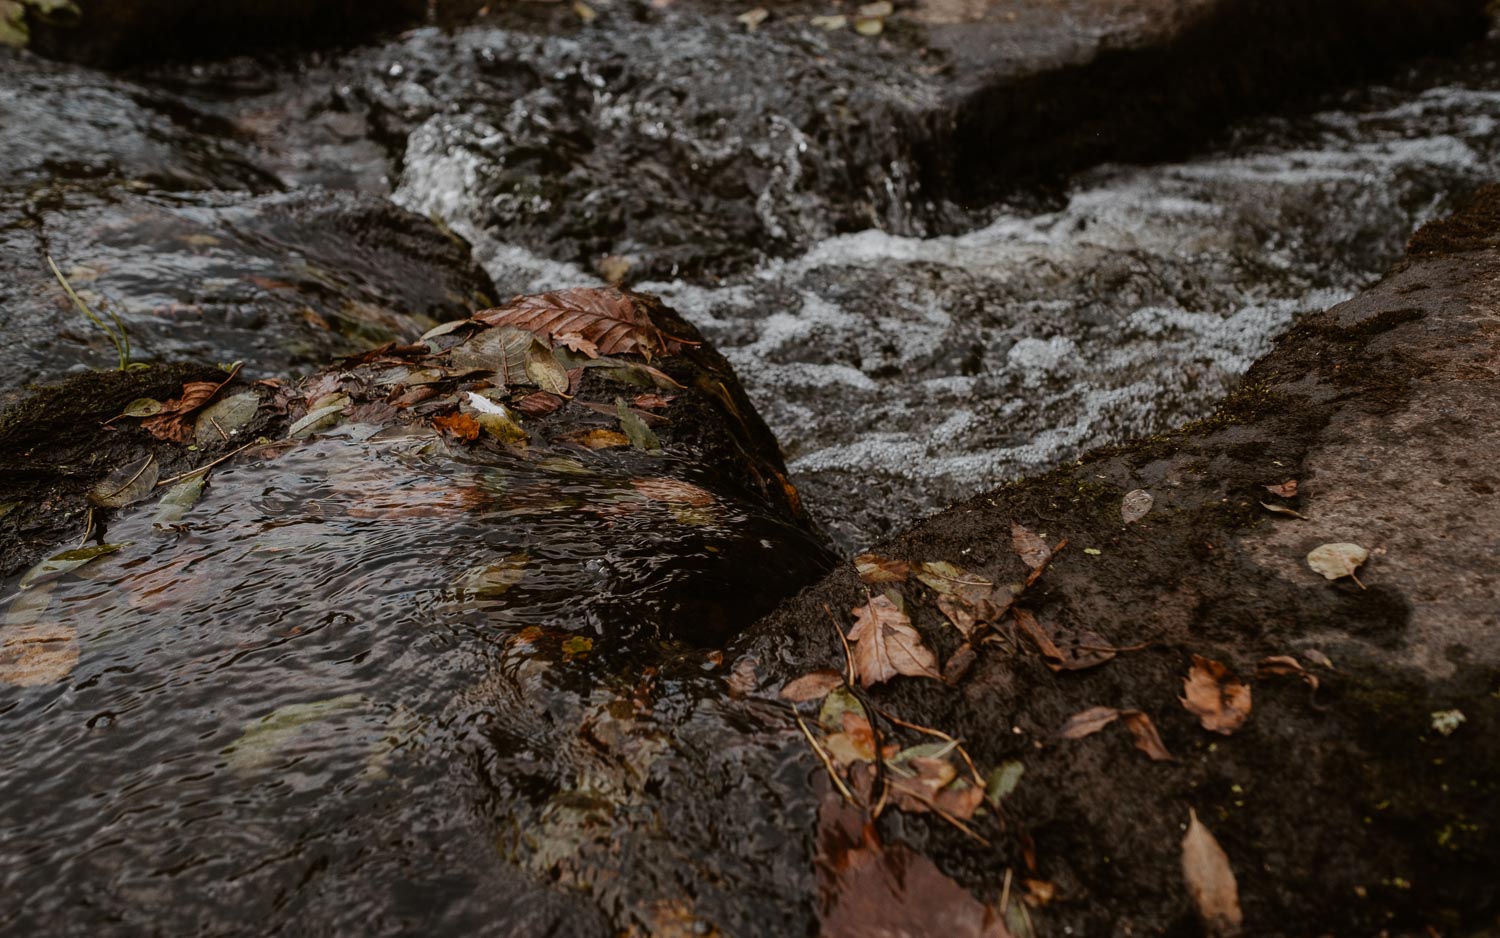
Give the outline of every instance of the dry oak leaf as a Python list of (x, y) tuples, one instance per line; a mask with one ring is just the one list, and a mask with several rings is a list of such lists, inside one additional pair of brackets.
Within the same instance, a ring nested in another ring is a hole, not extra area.
[(1200, 723), (1205, 729), (1225, 735), (1230, 735), (1240, 728), (1248, 718), (1252, 707), (1250, 686), (1236, 678), (1222, 663), (1195, 654), (1188, 676), (1184, 681), (1184, 694), (1180, 699), (1184, 707), (1199, 718)]
[(1020, 524), (1013, 522), (1011, 531), (1013, 549), (1027, 567), (1035, 571), (1046, 565), (1052, 555), (1052, 550), (1045, 540)]
[(1243, 923), (1236, 880), (1226, 854), (1214, 836), (1198, 819), (1195, 812), (1190, 807), (1190, 822), (1182, 843), (1182, 868), (1188, 891), (1208, 934), (1220, 938), (1239, 934)]
[(857, 621), (847, 636), (853, 644), (852, 656), (856, 674), (862, 686), (869, 687), (899, 675), (926, 677), (941, 680), (934, 654), (926, 647), (905, 613), (885, 595), (874, 596), (866, 605), (851, 609)]
[(518, 297), (508, 306), (481, 311), (473, 317), (491, 325), (517, 327), (552, 340), (570, 334), (593, 343), (598, 355), (638, 353), (649, 359), (657, 351), (676, 352), (685, 344), (700, 344), (670, 336), (659, 329), (632, 295), (615, 288), (573, 288), (553, 292)]

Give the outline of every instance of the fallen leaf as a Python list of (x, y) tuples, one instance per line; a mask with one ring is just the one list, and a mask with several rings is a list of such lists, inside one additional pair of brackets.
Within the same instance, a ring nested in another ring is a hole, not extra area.
[(1213, 936), (1231, 936), (1239, 933), (1243, 922), (1235, 877), (1226, 854), (1214, 836), (1198, 819), (1195, 811), (1190, 808), (1190, 823), (1181, 844), (1183, 873), (1187, 888), (1207, 932)]
[(599, 357), (598, 347), (596, 343), (575, 332), (564, 332), (556, 335), (555, 340), (561, 345), (573, 351), (581, 353), (591, 359), (595, 359)]
[(955, 596), (943, 595), (938, 598), (936, 605), (963, 636), (967, 639), (972, 636), (979, 623), (979, 612), (975, 605)]
[(675, 395), (661, 395), (653, 393), (644, 393), (636, 396), (633, 401), (633, 407), (648, 410), (667, 408), (676, 397)]
[(448, 351), (448, 358), (459, 371), (481, 371), (495, 375), (506, 388), (536, 383), (527, 370), (528, 362), (537, 347), (550, 354), (545, 344), (539, 342), (536, 336), (527, 330), (514, 326), (500, 326), (478, 332)]
[(844, 804), (837, 794), (829, 794), (820, 805), (818, 821), (818, 852), (815, 862), (817, 870), (819, 933), (823, 938), (871, 938), (875, 936), (941, 935), (945, 938), (1011, 938), (1011, 933), (991, 909), (941, 872), (930, 859), (897, 843), (887, 848), (865, 814)]
[(194, 432), (196, 443), (200, 446), (226, 442), (252, 421), (259, 410), (260, 398), (254, 391), (246, 391), (220, 400), (203, 409), (197, 416)]
[(493, 598), (504, 594), (524, 579), (527, 565), (530, 559), (527, 553), (520, 551), (488, 565), (474, 567), (462, 574), (453, 585), (459, 599), (484, 598)]
[(1265, 485), (1264, 488), (1270, 493), (1281, 497), (1292, 498), (1298, 494), (1298, 480), (1292, 479), (1279, 485)]
[(331, 718), (363, 707), (365, 700), (362, 694), (352, 693), (325, 700), (291, 704), (278, 708), (255, 722), (248, 725), (238, 739), (223, 751), (228, 764), (234, 771), (245, 772), (267, 767), (280, 755), (303, 737), (312, 734), (316, 725)]
[(200, 497), (207, 480), (207, 473), (199, 473), (188, 477), (171, 487), (159, 501), (152, 522), (154, 526), (169, 526), (179, 523)]
[(699, 507), (711, 506), (716, 500), (713, 494), (702, 488), (686, 481), (665, 477), (631, 480), (631, 486), (642, 496), (655, 501)]
[(914, 571), (917, 578), (937, 593), (956, 596), (973, 601), (988, 596), (994, 584), (989, 580), (971, 573), (947, 561), (936, 561), (917, 564)]
[(298, 439), (330, 427), (337, 423), (339, 417), (348, 405), (348, 399), (344, 398), (343, 402), (330, 404), (311, 411), (295, 422), (288, 428), (287, 435), (288, 439)]
[(598, 355), (639, 353), (649, 357), (657, 351), (677, 352), (685, 342), (663, 333), (631, 296), (616, 288), (573, 288), (548, 293), (519, 297), (508, 306), (478, 312), (474, 318), (492, 325), (514, 326), (551, 339), (561, 334), (575, 334), (594, 343)]
[(1057, 647), (1050, 636), (1041, 628), (1034, 615), (1027, 610), (1015, 606), (1012, 610), (1012, 615), (1020, 630), (1032, 640), (1048, 665), (1060, 670), (1065, 657), (1061, 650)]
[(1308, 520), (1306, 516), (1299, 512), (1293, 509), (1288, 507), (1264, 502), (1260, 502), (1261, 507), (1268, 511), (1279, 514), (1285, 515), (1303, 520)]
[(867, 714), (862, 703), (858, 699), (850, 688), (841, 686), (829, 692), (819, 712), (819, 724), (829, 731), (841, 731), (843, 726), (843, 715), (847, 712), (852, 712), (868, 719)]
[(71, 674), (80, 659), (80, 648), (74, 627), (56, 622), (35, 622), (17, 625), (8, 623), (0, 633), (0, 684), (22, 687), (32, 687), (56, 683)]
[(992, 806), (998, 808), (1002, 800), (1015, 790), (1024, 774), (1025, 770), (1024, 764), (1018, 760), (1007, 760), (990, 773), (986, 784), (985, 796)]
[(616, 411), (621, 428), (633, 447), (649, 454), (659, 455), (663, 452), (659, 439), (640, 417), (629, 409), (622, 398), (616, 397), (615, 401)]
[(852, 609), (857, 621), (847, 636), (853, 644), (852, 653), (856, 675), (862, 686), (869, 687), (899, 675), (928, 677), (940, 680), (935, 656), (924, 644), (906, 614), (885, 595), (874, 596), (866, 605)]
[(1166, 748), (1149, 716), (1140, 711), (1130, 710), (1121, 712), (1121, 721), (1133, 736), (1136, 747), (1143, 752), (1153, 761), (1176, 761)]
[(1362, 546), (1351, 543), (1332, 543), (1319, 546), (1309, 553), (1306, 559), (1309, 567), (1329, 580), (1336, 580), (1346, 576), (1352, 578), (1363, 590), (1364, 584), (1357, 578), (1356, 571), (1369, 558), (1369, 552)]
[(1195, 654), (1188, 676), (1184, 681), (1184, 694), (1180, 699), (1184, 707), (1199, 718), (1200, 723), (1205, 729), (1225, 735), (1230, 735), (1240, 728), (1251, 714), (1251, 687), (1238, 679), (1220, 662), (1204, 658)]
[(1144, 517), (1152, 508), (1154, 504), (1154, 498), (1147, 490), (1137, 489), (1126, 494), (1123, 499), (1121, 512), (1123, 523), (1132, 524)]
[(876, 757), (876, 745), (873, 729), (865, 716), (851, 711), (844, 711), (841, 717), (841, 731), (825, 737), (824, 742), (825, 749), (836, 764), (846, 768), (860, 762), (873, 762)]
[(87, 497), (89, 502), (99, 507), (118, 508), (127, 506), (143, 499), (153, 491), (159, 478), (158, 464), (154, 455), (149, 455), (116, 470), (89, 490)]
[(1081, 711), (1068, 719), (1058, 732), (1059, 738), (1069, 740), (1080, 739), (1098, 732), (1117, 720), (1122, 712), (1115, 708), (1100, 706)]
[(557, 410), (565, 403), (565, 399), (559, 395), (543, 391), (539, 391), (528, 395), (515, 402), (513, 407), (522, 413), (532, 416), (544, 416)]
[(956, 685), (967, 673), (977, 659), (977, 653), (971, 644), (966, 642), (953, 653), (943, 667), (942, 680), (949, 685)]
[(570, 386), (570, 380), (566, 369), (543, 343), (535, 340), (528, 350), (525, 368), (527, 376), (540, 388), (544, 391), (559, 395), (566, 395)]
[(872, 554), (862, 554), (854, 558), (854, 563), (860, 579), (867, 584), (878, 584), (904, 582), (909, 577), (910, 567), (907, 562), (885, 558)]
[(592, 651), (594, 643), (591, 638), (583, 636), (571, 636), (563, 641), (560, 646), (561, 650), (564, 654), (565, 659), (570, 660), (586, 656)]
[(1121, 710), (1109, 707), (1094, 707), (1076, 714), (1067, 721), (1058, 733), (1060, 739), (1080, 739), (1098, 732), (1117, 720), (1123, 723), (1131, 734), (1136, 747), (1154, 761), (1173, 761), (1173, 757), (1166, 748), (1148, 715), (1138, 710)]
[(1334, 665), (1330, 658), (1324, 653), (1316, 649), (1304, 649), (1301, 653), (1313, 663), (1334, 671)]
[(163, 406), (162, 402), (152, 398), (138, 398), (128, 403), (119, 416), (141, 418), (153, 416), (161, 412)]
[(627, 447), (632, 445), (629, 437), (616, 431), (604, 428), (595, 428), (584, 431), (578, 431), (563, 436), (558, 439), (579, 444), (590, 449), (596, 450), (612, 448)]
[(1305, 682), (1315, 691), (1319, 686), (1319, 680), (1317, 676), (1305, 670), (1298, 660), (1291, 656), (1271, 656), (1260, 661), (1257, 666), (1256, 674), (1257, 678), (1262, 679), (1272, 676), (1294, 676)]
[(834, 15), (822, 15), (814, 16), (809, 19), (809, 24), (816, 27), (829, 31), (841, 30), (848, 25), (848, 17), (839, 13)]
[(159, 440), (181, 443), (189, 442), (195, 429), (187, 424), (185, 418), (209, 403), (219, 390), (233, 380), (242, 366), (237, 363), (222, 382), (204, 381), (184, 383), (181, 396), (164, 402), (157, 414), (143, 421), (141, 426)]
[(769, 11), (762, 7), (757, 7), (736, 16), (736, 20), (745, 25), (748, 31), (754, 32), (769, 16)]
[(477, 438), (482, 430), (474, 415), (462, 413), (433, 417), (432, 422), (435, 427), (453, 434), (463, 440), (471, 441)]
[(836, 671), (825, 669), (806, 674), (786, 684), (780, 691), (780, 697), (795, 702), (804, 702), (823, 699), (836, 687), (843, 684), (843, 676)]
[(1012, 541), (1013, 549), (1027, 567), (1034, 571), (1044, 567), (1052, 556), (1052, 550), (1043, 539), (1021, 525), (1012, 523)]

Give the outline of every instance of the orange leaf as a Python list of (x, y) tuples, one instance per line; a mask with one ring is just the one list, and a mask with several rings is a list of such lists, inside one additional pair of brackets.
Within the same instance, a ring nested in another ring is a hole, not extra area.
[(854, 564), (861, 580), (868, 584), (903, 582), (909, 577), (909, 564), (903, 561), (888, 559), (872, 554), (863, 554), (854, 558)]
[(477, 438), (481, 431), (480, 425), (472, 415), (463, 413), (446, 416), (439, 416), (432, 418), (433, 425), (439, 429), (448, 431), (464, 440), (471, 441)]
[(677, 352), (685, 342), (663, 333), (630, 294), (614, 288), (573, 288), (548, 293), (519, 297), (508, 306), (478, 312), (474, 318), (491, 325), (509, 325), (552, 339), (571, 334), (593, 343), (600, 355), (639, 353), (648, 358), (657, 351)]

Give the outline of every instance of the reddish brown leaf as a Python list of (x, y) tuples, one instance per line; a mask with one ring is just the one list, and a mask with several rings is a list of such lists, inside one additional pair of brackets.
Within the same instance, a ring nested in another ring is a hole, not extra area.
[(1251, 691), (1249, 686), (1238, 679), (1222, 663), (1194, 655), (1189, 675), (1184, 681), (1184, 696), (1179, 698), (1186, 709), (1197, 716), (1205, 729), (1225, 735), (1230, 735), (1242, 726), (1251, 713)]
[(977, 659), (977, 653), (971, 644), (965, 643), (957, 649), (944, 665), (942, 673), (942, 677), (945, 682), (951, 685), (957, 684), (965, 676)]
[(1307, 671), (1296, 658), (1289, 656), (1270, 656), (1257, 663), (1256, 678), (1263, 679), (1273, 676), (1294, 676), (1305, 682), (1314, 690), (1318, 689), (1320, 683), (1317, 676)]
[(908, 578), (910, 566), (906, 562), (885, 558), (872, 554), (862, 554), (854, 558), (855, 566), (861, 580), (868, 584), (878, 584), (904, 582)]
[(779, 693), (782, 698), (795, 702), (803, 702), (822, 699), (834, 688), (843, 683), (843, 676), (836, 671), (825, 669), (806, 674), (786, 684)]
[(1061, 658), (1055, 661), (1049, 659), (1046, 663), (1055, 671), (1074, 671), (1088, 669), (1105, 663), (1116, 656), (1116, 650), (1108, 645), (1104, 639), (1096, 633), (1087, 630), (1079, 632), (1058, 633), (1052, 638)]
[(639, 353), (648, 357), (659, 351), (677, 352), (685, 342), (663, 333), (631, 296), (615, 288), (573, 288), (555, 292), (519, 297), (508, 306), (479, 312), (473, 317), (491, 325), (511, 325), (554, 340), (561, 335), (574, 334), (593, 343), (600, 355)]
[(873, 762), (876, 756), (876, 742), (873, 729), (865, 716), (851, 711), (844, 711), (841, 715), (842, 732), (832, 734), (824, 738), (824, 746), (836, 765), (846, 768), (855, 764)]
[(1034, 571), (1042, 568), (1051, 558), (1052, 550), (1043, 539), (1018, 523), (1012, 523), (1012, 545), (1015, 552), (1026, 566)]
[(1064, 657), (1063, 653), (1055, 644), (1050, 636), (1041, 628), (1033, 614), (1021, 607), (1013, 607), (1012, 614), (1019, 628), (1036, 646), (1048, 665), (1055, 670), (1060, 670)]
[(564, 397), (548, 392), (543, 391), (529, 394), (514, 403), (514, 408), (519, 412), (533, 416), (544, 416), (553, 412), (560, 408), (565, 402)]
[(852, 654), (856, 674), (862, 686), (868, 687), (899, 675), (927, 677), (940, 680), (935, 656), (924, 644), (907, 616), (885, 595), (873, 597), (867, 605), (852, 609), (857, 621), (847, 637), (853, 643)]
[(140, 426), (158, 439), (185, 444), (195, 436), (195, 426), (185, 418), (209, 403), (219, 391), (238, 374), (241, 366), (237, 365), (222, 382), (202, 381), (185, 383), (180, 397), (166, 401), (158, 413), (142, 422)]
[(599, 358), (598, 346), (592, 341), (575, 332), (565, 332), (555, 335), (556, 342), (561, 345), (571, 350), (582, 354), (591, 359)]
[(636, 396), (633, 401), (633, 407), (647, 409), (657, 409), (666, 408), (675, 399), (676, 395), (663, 395), (652, 393), (644, 393)]
[(1226, 854), (1212, 833), (1198, 819), (1194, 810), (1190, 809), (1190, 823), (1181, 845), (1183, 874), (1188, 890), (1208, 934), (1217, 938), (1239, 934), (1243, 921), (1235, 877)]
[(898, 844), (886, 848), (864, 813), (847, 806), (835, 795), (828, 795), (819, 810), (817, 872), (821, 938), (869, 938), (881, 935), (940, 935), (946, 938), (1012, 938), (1001, 919), (960, 885), (947, 877), (926, 857)]
[(481, 431), (480, 425), (472, 415), (463, 413), (434, 417), (432, 421), (434, 426), (441, 430), (445, 430), (464, 440), (471, 441), (477, 438)]
[(1298, 480), (1292, 479), (1279, 485), (1268, 485), (1264, 486), (1265, 489), (1275, 495), (1288, 498), (1294, 498), (1298, 493)]
[(1117, 720), (1122, 712), (1112, 707), (1094, 707), (1076, 714), (1069, 719), (1058, 732), (1059, 738), (1071, 740), (1083, 738), (1098, 732)]
[(940, 610), (966, 639), (972, 636), (979, 621), (978, 612), (975, 605), (957, 596), (947, 595), (939, 595), (936, 604)]
[(654, 501), (698, 507), (707, 507), (715, 502), (713, 494), (695, 485), (681, 480), (664, 477), (631, 480), (632, 487), (640, 494)]

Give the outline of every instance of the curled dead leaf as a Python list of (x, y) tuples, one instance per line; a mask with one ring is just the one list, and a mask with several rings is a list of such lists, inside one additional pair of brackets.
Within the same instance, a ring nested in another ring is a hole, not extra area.
[(1165, 746), (1149, 716), (1138, 710), (1121, 710), (1109, 707), (1094, 707), (1076, 714), (1067, 721), (1059, 731), (1058, 738), (1070, 740), (1083, 738), (1098, 732), (1117, 720), (1123, 723), (1132, 736), (1136, 747), (1154, 761), (1173, 761), (1173, 757)]
[(905, 675), (941, 679), (934, 654), (924, 645), (920, 636), (905, 613), (885, 595), (874, 596), (866, 605), (852, 609), (857, 621), (848, 635), (856, 675), (862, 686), (869, 687), (899, 675)]
[(1307, 671), (1295, 657), (1289, 656), (1270, 656), (1260, 661), (1257, 666), (1256, 677), (1262, 679), (1273, 676), (1294, 676), (1306, 683), (1315, 691), (1319, 686), (1319, 680), (1317, 676)]
[(1239, 729), (1249, 717), (1252, 708), (1250, 687), (1236, 677), (1220, 662), (1193, 655), (1193, 664), (1184, 683), (1184, 693), (1180, 700), (1185, 709), (1199, 717), (1200, 724), (1206, 729), (1225, 735), (1230, 735)]

